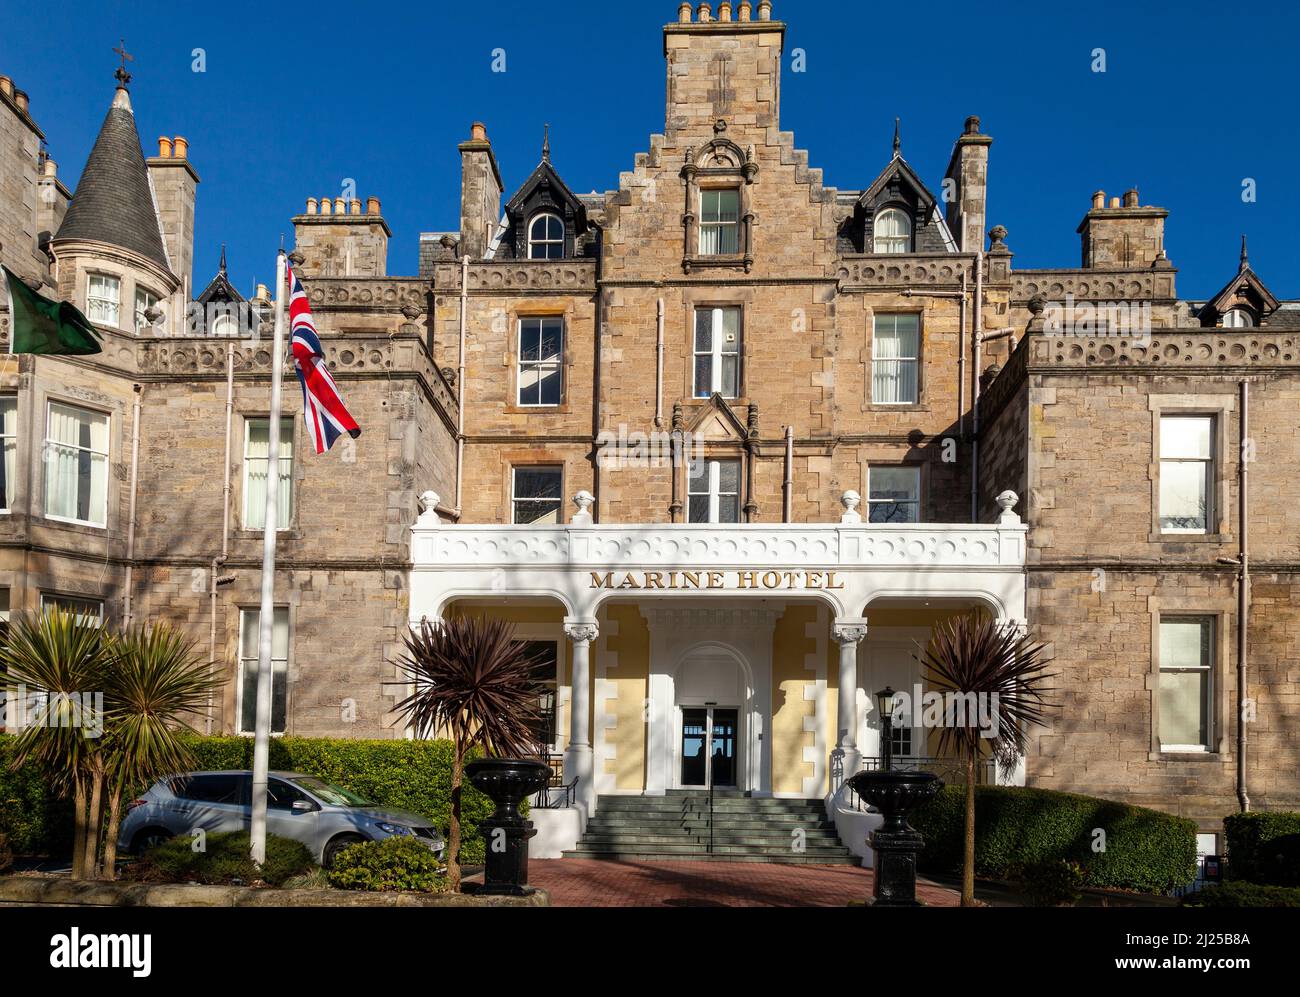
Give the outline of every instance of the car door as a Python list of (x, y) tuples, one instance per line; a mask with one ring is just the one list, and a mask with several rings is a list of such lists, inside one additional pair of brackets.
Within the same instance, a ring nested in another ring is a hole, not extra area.
[[(282, 779), (272, 777), (268, 780), (267, 803), (267, 829), (269, 834), (302, 842), (319, 858), (322, 846), (318, 839), (320, 807), (306, 793)], [(310, 809), (302, 809), (303, 803)]]
[(201, 774), (178, 780), (175, 786), (176, 798), (176, 810), (171, 830), (178, 835), (200, 829), (209, 834), (219, 832), (240, 831), (247, 829), (248, 774), (236, 772)]

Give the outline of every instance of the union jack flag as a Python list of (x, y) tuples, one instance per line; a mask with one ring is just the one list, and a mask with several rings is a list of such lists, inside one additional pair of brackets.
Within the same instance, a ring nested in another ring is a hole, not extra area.
[(302, 388), (304, 401), (304, 417), (317, 454), (326, 452), (344, 431), (355, 439), (362, 432), (345, 406), (326, 364), (320, 341), (313, 322), (307, 296), (291, 267), (287, 267), (291, 287), (290, 300), (291, 346), (296, 372)]

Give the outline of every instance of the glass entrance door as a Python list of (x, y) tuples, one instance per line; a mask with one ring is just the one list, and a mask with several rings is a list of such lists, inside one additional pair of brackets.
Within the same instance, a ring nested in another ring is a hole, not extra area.
[(731, 707), (682, 707), (681, 763), (680, 782), (683, 787), (706, 787), (733, 788), (738, 785), (738, 709)]

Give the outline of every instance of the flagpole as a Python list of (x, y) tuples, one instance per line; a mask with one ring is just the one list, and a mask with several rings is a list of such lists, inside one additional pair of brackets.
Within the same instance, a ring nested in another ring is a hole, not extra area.
[(284, 291), (286, 279), (286, 258), (282, 248), (277, 257), (272, 364), (272, 379), (268, 434), (268, 445), (260, 611), (259, 616), (259, 644), (251, 805), (250, 858), (260, 866), (265, 859), (269, 746), (273, 694), (272, 645), (274, 629), (274, 584), (279, 481), (281, 383), (284, 354)]

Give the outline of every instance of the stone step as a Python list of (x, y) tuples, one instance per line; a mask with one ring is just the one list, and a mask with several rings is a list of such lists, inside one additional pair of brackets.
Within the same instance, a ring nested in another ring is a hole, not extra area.
[[(694, 849), (707, 849), (710, 840), (707, 834), (699, 836), (641, 834), (628, 833), (624, 834), (586, 834), (580, 844), (592, 846), (626, 844), (651, 846), (668, 845)], [(715, 833), (713, 840), (714, 847), (747, 847), (760, 850), (795, 851), (793, 847), (794, 839), (777, 836), (762, 838), (719, 835)], [(835, 836), (813, 837), (803, 838), (803, 844), (806, 849), (819, 848), (843, 849), (842, 845)]]
[[(699, 822), (685, 822), (662, 820), (609, 820), (599, 816), (588, 822), (587, 833), (599, 833), (611, 831), (636, 831), (641, 830), (651, 833), (674, 833), (707, 834), (710, 825), (707, 821)], [(807, 834), (836, 834), (835, 826), (828, 822), (801, 822), (781, 823), (770, 821), (715, 821), (712, 826), (715, 832), (734, 834), (776, 834), (788, 836), (799, 830)]]
[(826, 854), (810, 852), (800, 854), (784, 853), (775, 854), (720, 852), (710, 853), (702, 852), (692, 853), (668, 852), (659, 850), (587, 849), (579, 845), (576, 849), (562, 852), (562, 857), (584, 859), (612, 861), (672, 861), (743, 862), (800, 865), (828, 865), (859, 866), (861, 861), (844, 850)]

